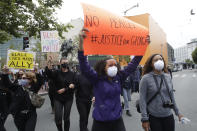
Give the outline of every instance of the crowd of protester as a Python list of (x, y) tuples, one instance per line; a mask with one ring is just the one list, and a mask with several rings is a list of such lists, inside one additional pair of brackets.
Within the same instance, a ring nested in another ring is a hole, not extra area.
[[(175, 114), (181, 119), (183, 117), (180, 113), (176, 104), (173, 93), (173, 86), (172, 81), (167, 69), (162, 55), (155, 54), (149, 58), (143, 68), (139, 64), (143, 56), (135, 56), (128, 65), (121, 70), (121, 68), (115, 59), (108, 57), (105, 59), (97, 62), (94, 68), (89, 65), (87, 58), (84, 54), (83, 47), (83, 40), (87, 37), (86, 35), (87, 29), (83, 29), (80, 33), (79, 38), (80, 38), (78, 55), (79, 65), (79, 69), (69, 66), (70, 64), (67, 58), (61, 58), (59, 66), (49, 64), (43, 69), (38, 70), (37, 67), (30, 71), (20, 70), (14, 74), (5, 66), (0, 74), (0, 131), (6, 131), (4, 125), (9, 114), (13, 115), (14, 122), (18, 131), (35, 131), (37, 120), (37, 114), (35, 105), (33, 104), (29, 93), (30, 91), (36, 94), (42, 89), (48, 90), (48, 94), (51, 102), (51, 113), (54, 114), (54, 120), (58, 131), (69, 131), (70, 127), (70, 118), (71, 108), (73, 104), (74, 96), (76, 97), (76, 103), (79, 114), (79, 123), (80, 131), (88, 131), (87, 125), (91, 107), (93, 106), (93, 120), (92, 131), (126, 131), (122, 115), (123, 110), (125, 110), (127, 115), (131, 117), (130, 107), (131, 95), (135, 92), (140, 94), (139, 106), (141, 111), (141, 116), (142, 126), (145, 131), (171, 131), (175, 130), (174, 118), (171, 109), (175, 110)], [(124, 98), (124, 102), (122, 104), (120, 95)], [(151, 102), (147, 102), (151, 99)]]

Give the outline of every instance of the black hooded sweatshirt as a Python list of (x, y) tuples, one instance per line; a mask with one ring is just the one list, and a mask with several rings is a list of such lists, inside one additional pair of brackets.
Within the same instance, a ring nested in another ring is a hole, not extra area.
[[(53, 71), (49, 69), (48, 68), (47, 66), (45, 69), (45, 71), (49, 79), (53, 82), (54, 86), (54, 98), (59, 101), (64, 102), (68, 100), (72, 100), (73, 99), (74, 91), (76, 87), (76, 77), (75, 73), (74, 73), (69, 70), (67, 71), (69, 72), (62, 72), (61, 70), (57, 70)], [(58, 90), (62, 89), (64, 88), (66, 89), (64, 93), (60, 94), (58, 94)], [(70, 84), (74, 84), (75, 86), (75, 88), (74, 89), (70, 89), (69, 86)]]

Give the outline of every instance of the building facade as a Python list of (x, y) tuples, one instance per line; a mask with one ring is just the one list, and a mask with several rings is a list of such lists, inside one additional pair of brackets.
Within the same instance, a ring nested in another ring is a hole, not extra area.
[(192, 57), (192, 53), (197, 47), (197, 39), (193, 39), (193, 40), (190, 41), (192, 42), (187, 43), (186, 46), (180, 47), (176, 49), (175, 50), (175, 59), (176, 63), (184, 63), (186, 59), (191, 59), (189, 60), (193, 61)]
[(184, 47), (180, 47), (176, 49), (175, 50), (175, 62), (178, 63), (185, 62), (186, 59), (188, 59), (188, 51), (187, 46), (182, 46)]
[(174, 50), (172, 46), (168, 43), (167, 42), (168, 49), (167, 47), (168, 51), (168, 64), (170, 65), (174, 63), (175, 59), (174, 54)]
[(188, 55), (188, 59), (193, 60), (192, 56), (192, 52), (197, 48), (197, 39), (193, 39), (190, 43), (187, 43), (188, 53), (187, 51)]

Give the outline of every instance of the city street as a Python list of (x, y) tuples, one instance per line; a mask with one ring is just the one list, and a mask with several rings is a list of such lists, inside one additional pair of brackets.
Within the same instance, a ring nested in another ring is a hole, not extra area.
[[(197, 129), (197, 95), (196, 97), (197, 89), (197, 70), (185, 70), (177, 72), (173, 72), (173, 77), (174, 89), (176, 90), (175, 95), (176, 100), (179, 108), (182, 114), (186, 117), (190, 119), (191, 121), (189, 124), (185, 125), (180, 124), (178, 121), (177, 117), (175, 117), (176, 121), (176, 131), (196, 131)], [(37, 122), (36, 131), (57, 131), (54, 121), (54, 117), (51, 113), (51, 110), (48, 96), (46, 96), (45, 95), (46, 99), (44, 106), (40, 109), (37, 110), (38, 114), (38, 120)], [(138, 94), (133, 94), (132, 97), (132, 107), (131, 109), (132, 117), (127, 117), (124, 111), (123, 116), (124, 120), (127, 131), (143, 131), (141, 127), (140, 116), (137, 112), (135, 108), (135, 102), (138, 97)], [(73, 103), (73, 106), (71, 112), (71, 124), (70, 131), (79, 131), (79, 118), (75, 103)], [(6, 122), (6, 127), (7, 131), (17, 131), (13, 122), (12, 116), (9, 116), (9, 117)], [(92, 121), (92, 114), (90, 114), (89, 121), (89, 129), (91, 129)]]

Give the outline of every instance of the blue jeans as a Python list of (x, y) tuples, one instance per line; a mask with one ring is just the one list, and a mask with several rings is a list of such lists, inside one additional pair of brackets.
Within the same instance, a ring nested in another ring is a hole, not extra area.
[(124, 110), (130, 110), (129, 107), (129, 101), (131, 101), (131, 89), (129, 89), (123, 88), (123, 92), (124, 104)]

